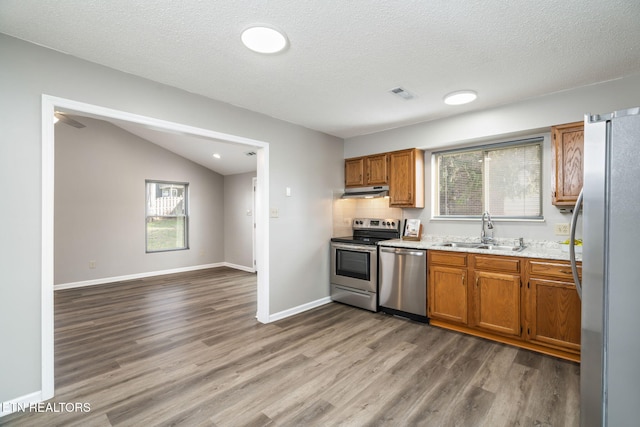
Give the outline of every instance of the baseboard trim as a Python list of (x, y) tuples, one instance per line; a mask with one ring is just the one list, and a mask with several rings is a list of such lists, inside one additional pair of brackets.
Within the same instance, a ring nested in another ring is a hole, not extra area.
[(257, 271), (253, 268), (249, 267), (235, 264), (226, 262), (223, 262), (224, 266), (235, 269), (251, 273), (255, 273)]
[(5, 402), (1, 402), (0, 413), (0, 418), (18, 411), (19, 410), (28, 411), (30, 404), (34, 404), (39, 403), (44, 401), (41, 390), (36, 392), (32, 393)]
[(104, 284), (122, 281), (132, 280), (154, 276), (171, 274), (198, 270), (212, 268), (227, 266), (233, 268), (242, 269), (224, 262), (215, 263), (193, 266), (164, 270), (139, 273), (128, 275), (110, 277), (62, 284), (54, 285), (54, 291), (57, 290), (67, 289)]
[(269, 316), (269, 322), (273, 322), (279, 320), (301, 313), (323, 305), (327, 304), (331, 302), (331, 297), (325, 297), (320, 299), (304, 304), (273, 314)]

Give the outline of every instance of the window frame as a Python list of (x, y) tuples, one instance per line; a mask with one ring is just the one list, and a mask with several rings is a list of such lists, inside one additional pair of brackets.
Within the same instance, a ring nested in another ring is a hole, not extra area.
[[(544, 221), (544, 213), (543, 209), (544, 205), (543, 195), (544, 181), (544, 143), (545, 139), (542, 135), (528, 138), (492, 143), (435, 151), (431, 152), (432, 162), (432, 211), (431, 220), (476, 220), (481, 218), (482, 212), (477, 215), (440, 215), (440, 197), (439, 178), (440, 172), (438, 162), (438, 156), (445, 154), (449, 154), (469, 152), (483, 152), (514, 147), (535, 146), (539, 146), (540, 159), (539, 168), (540, 180), (539, 215), (533, 216), (518, 216), (512, 215), (508, 216), (494, 215), (487, 207), (487, 200), (483, 200), (483, 212), (488, 210), (491, 214), (492, 220), (503, 221), (528, 221), (535, 222)], [(483, 196), (486, 191), (486, 182), (483, 174), (482, 188)]]
[[(147, 179), (145, 181), (145, 241), (145, 253), (149, 254), (153, 253), (157, 253), (178, 251), (189, 250), (189, 226), (190, 222), (189, 203), (189, 183), (185, 182), (161, 180)], [(149, 215), (148, 209), (149, 205), (149, 184), (165, 184), (179, 186), (184, 186), (184, 247), (180, 247), (167, 249), (161, 249), (149, 250), (148, 220), (150, 216), (165, 218), (177, 218), (182, 216), (153, 215)]]

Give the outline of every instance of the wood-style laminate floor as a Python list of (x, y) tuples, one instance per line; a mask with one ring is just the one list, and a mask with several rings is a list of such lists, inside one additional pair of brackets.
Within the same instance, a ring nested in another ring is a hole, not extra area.
[(0, 418), (0, 424), (15, 426), (150, 426), (154, 425), (215, 426), (418, 426), (578, 426), (579, 413), (579, 365), (550, 357), (379, 313), (373, 313), (333, 302), (299, 315), (266, 325), (256, 322), (256, 275), (227, 268), (219, 268), (55, 292), (55, 370), (56, 396), (48, 403), (89, 403), (91, 412), (17, 413)]

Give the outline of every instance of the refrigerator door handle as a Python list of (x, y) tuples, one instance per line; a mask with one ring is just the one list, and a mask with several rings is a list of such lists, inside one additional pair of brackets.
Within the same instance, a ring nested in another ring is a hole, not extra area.
[(580, 192), (575, 206), (573, 212), (570, 225), (570, 239), (569, 246), (570, 262), (573, 276), (579, 298), (582, 299), (582, 288), (576, 262), (575, 251), (575, 237), (577, 220), (579, 211), (583, 201), (583, 189)]

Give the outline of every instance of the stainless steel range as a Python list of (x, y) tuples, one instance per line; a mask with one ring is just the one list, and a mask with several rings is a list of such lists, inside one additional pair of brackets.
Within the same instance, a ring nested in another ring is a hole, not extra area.
[(352, 222), (352, 235), (344, 237), (335, 237), (331, 239), (331, 270), (330, 274), (331, 288), (331, 300), (340, 302), (373, 311), (378, 311), (378, 251), (377, 242), (384, 240), (400, 238), (400, 219), (355, 218)]

